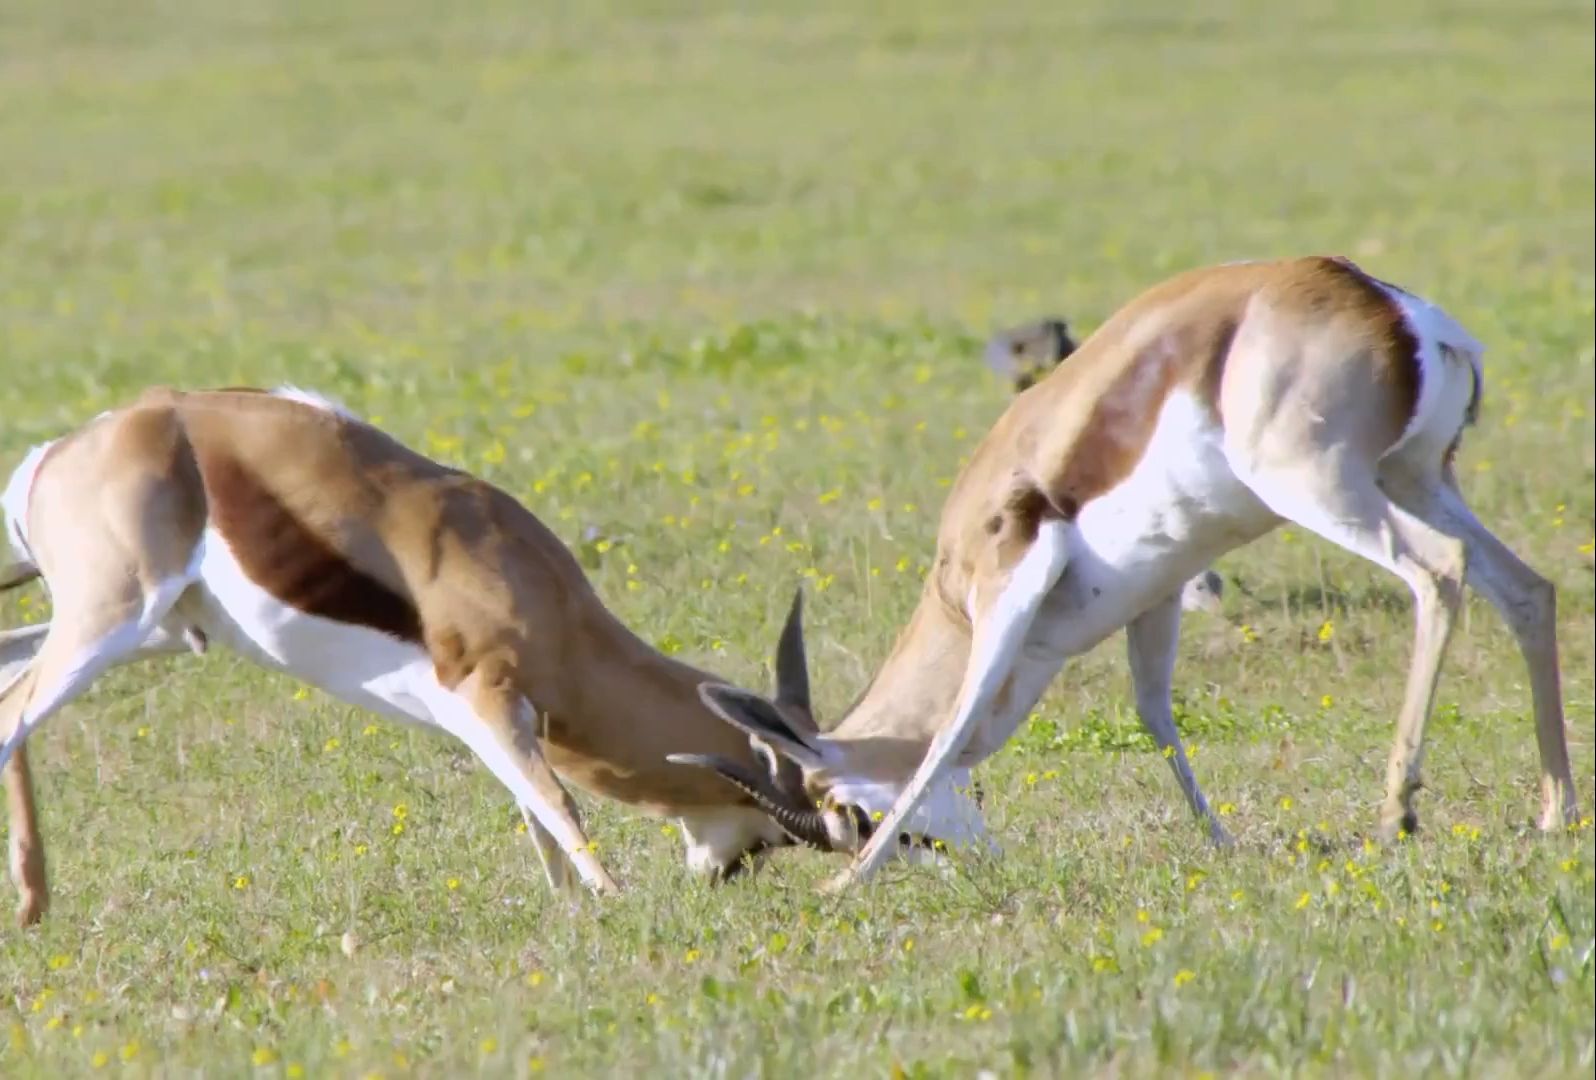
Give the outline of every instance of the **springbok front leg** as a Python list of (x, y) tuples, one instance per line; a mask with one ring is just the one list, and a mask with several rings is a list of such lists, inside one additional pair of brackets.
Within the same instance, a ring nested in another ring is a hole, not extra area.
[[(983, 592), (978, 584), (977, 606), (986, 605), (974, 617), (972, 650), (953, 717), (932, 740), (924, 759), (851, 867), (832, 880), (827, 887), (838, 890), (853, 882), (868, 880), (897, 849), (899, 833), (933, 784), (950, 771), (980, 725), (989, 719), (994, 701), (1013, 671), (1042, 603), (1062, 575), (1068, 560), (1069, 523), (1058, 518), (1044, 518), (1028, 546), (1013, 545), (1018, 559), (992, 576)], [(1005, 551), (994, 548), (1001, 560)]]
[(1230, 844), (1231, 838), (1212, 812), (1196, 780), (1175, 724), (1172, 708), (1172, 687), (1183, 601), (1177, 592), (1133, 620), (1126, 627), (1129, 665), (1138, 715), (1143, 726), (1152, 736), (1158, 748), (1167, 758), (1176, 779), (1192, 811), (1207, 824), (1212, 840), (1218, 844)]
[(620, 890), (594, 854), (585, 835), (574, 804), (548, 764), (539, 747), (534, 710), (515, 688), (509, 665), (493, 658), (478, 663), (470, 674), (450, 690), (436, 682), (420, 690), (437, 724), (464, 742), (510, 792), (535, 827), (530, 830), (551, 885), (560, 886), (564, 879), (564, 869), (551, 869), (551, 863), (568, 860), (588, 887), (601, 894), (614, 894)]

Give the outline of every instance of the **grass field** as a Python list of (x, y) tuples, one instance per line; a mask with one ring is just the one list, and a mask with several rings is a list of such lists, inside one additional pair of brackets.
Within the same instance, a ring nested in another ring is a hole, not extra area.
[[(301, 383), (333, 394), (419, 448), (500, 482), (576, 547), (607, 602), (643, 636), (728, 678), (758, 687), (792, 585), (806, 581), (818, 703), (833, 720), (863, 685), (915, 601), (946, 485), (1006, 399), (977, 357), (994, 326), (1059, 310), (1087, 330), (1145, 285), (1193, 264), (1265, 255), (1335, 251), (1442, 303), (1489, 346), (1484, 417), (1459, 459), (1466, 490), (1486, 521), (1560, 586), (1564, 686), (1582, 810), (1593, 792), (1593, 47), (1590, 3), (1214, 3), (848, 4), (509, 3), (127, 4), (0, 1), (0, 462), (152, 384)], [(750, 882), (716, 890), (688, 877), (672, 826), (590, 801), (583, 808), (624, 897), (572, 906), (550, 896), (510, 799), (458, 746), (368, 717), (221, 654), (116, 672), (34, 739), (55, 906), (37, 930), (0, 930), (0, 1075), (92, 1073), (316, 1076), (1169, 1074), (1590, 1075), (1593, 1052), (1593, 836), (1533, 834), (1536, 765), (1525, 672), (1504, 626), (1477, 600), (1453, 646), (1432, 734), (1417, 842), (1368, 848), (1407, 655), (1410, 612), (1400, 583), (1291, 530), (1225, 559), (1227, 617), (1190, 616), (1176, 685), (1198, 776), (1240, 841), (1229, 855), (1211, 850), (1133, 720), (1118, 642), (1067, 668), (1021, 735), (981, 773), (1003, 858), (910, 873), (842, 899), (815, 893), (838, 861), (785, 852)], [(0, 626), (46, 617), (31, 589), (0, 600)]]

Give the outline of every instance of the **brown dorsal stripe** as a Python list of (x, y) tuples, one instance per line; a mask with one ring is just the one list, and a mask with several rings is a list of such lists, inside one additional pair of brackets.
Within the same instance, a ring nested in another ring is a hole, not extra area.
[(405, 641), (420, 643), (422, 634), (419, 615), (413, 602), (351, 564), (346, 557), (304, 524), (245, 464), (229, 456), (201, 461), (212, 520), (223, 535), (247, 576), (257, 585), (286, 604), (311, 614), (343, 623), (365, 626)]

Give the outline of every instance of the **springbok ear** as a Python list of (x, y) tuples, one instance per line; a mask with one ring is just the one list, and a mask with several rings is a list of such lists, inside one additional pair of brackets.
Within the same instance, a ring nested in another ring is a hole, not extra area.
[(801, 585), (795, 592), (778, 644), (775, 659), (776, 689), (775, 701), (785, 708), (797, 714), (793, 718), (807, 723), (805, 735), (818, 734), (818, 727), (814, 722), (802, 622), (803, 592)]
[(819, 748), (787, 722), (775, 704), (760, 695), (728, 685), (705, 682), (699, 685), (700, 697), (708, 707), (724, 720), (753, 739), (764, 744), (804, 768), (819, 768), (824, 762)]

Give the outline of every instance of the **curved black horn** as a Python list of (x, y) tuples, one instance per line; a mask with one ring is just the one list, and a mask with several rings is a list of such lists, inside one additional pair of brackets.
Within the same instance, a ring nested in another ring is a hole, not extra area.
[(776, 685), (776, 702), (800, 710), (807, 719), (813, 716), (802, 623), (803, 591), (801, 585), (795, 592), (778, 644), (775, 661)]
[(771, 787), (767, 779), (734, 760), (719, 755), (673, 754), (666, 757), (671, 763), (710, 769), (754, 800), (782, 829), (794, 842), (826, 851), (833, 849), (822, 815), (818, 811), (786, 802)]

